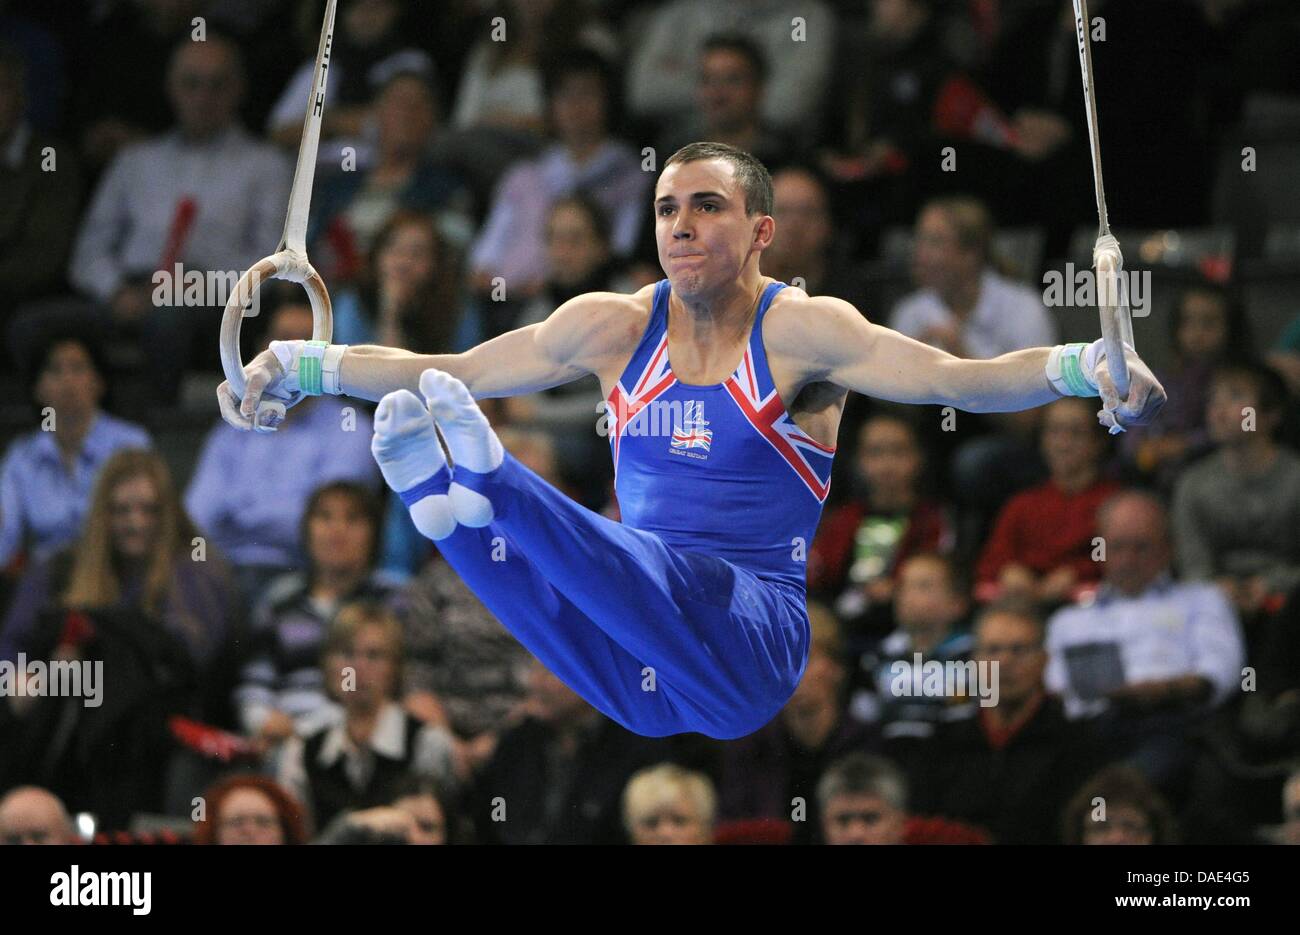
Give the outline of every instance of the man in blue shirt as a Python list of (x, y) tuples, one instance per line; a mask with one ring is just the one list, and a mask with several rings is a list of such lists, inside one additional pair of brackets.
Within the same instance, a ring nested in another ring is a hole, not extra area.
[(110, 416), (98, 407), (105, 391), (105, 382), (92, 345), (76, 336), (57, 334), (48, 338), (38, 360), (33, 396), (41, 407), (41, 427), (13, 442), (0, 465), (0, 568), (26, 550), (32, 559), (42, 559), (78, 538), (99, 468), (121, 447), (151, 447), (150, 437), (142, 427)]
[[(275, 573), (302, 566), (299, 529), (303, 509), (314, 489), (332, 480), (351, 480), (377, 487), (380, 475), (370, 452), (371, 422), (367, 407), (335, 398), (317, 397), (296, 409), (293, 429), (273, 435), (242, 432), (220, 422), (210, 431), (185, 497), (185, 506), (198, 526), (236, 566), (247, 597), (251, 598)], [(269, 336), (276, 341), (311, 337), (312, 311), (300, 294), (274, 311)]]

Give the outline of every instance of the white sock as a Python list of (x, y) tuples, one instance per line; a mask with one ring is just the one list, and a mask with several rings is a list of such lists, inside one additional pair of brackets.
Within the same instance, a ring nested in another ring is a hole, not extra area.
[(496, 513), (489, 499), (480, 493), (453, 481), (450, 485), (448, 497), (455, 521), (472, 528), (480, 528), (491, 523)]
[(426, 399), (450, 450), (454, 463), (476, 473), (489, 473), (501, 465), (504, 454), (500, 441), (463, 383), (445, 372), (430, 368), (421, 373), (419, 388)]
[[(446, 466), (446, 459), (439, 442), (433, 421), (424, 405), (416, 395), (403, 389), (385, 395), (378, 404), (373, 422), (372, 453), (388, 486), (398, 493), (412, 488)], [(434, 494), (423, 498), (408, 508), (417, 530), (426, 537), (435, 540), (443, 539), (454, 531), (456, 520), (448, 495)]]

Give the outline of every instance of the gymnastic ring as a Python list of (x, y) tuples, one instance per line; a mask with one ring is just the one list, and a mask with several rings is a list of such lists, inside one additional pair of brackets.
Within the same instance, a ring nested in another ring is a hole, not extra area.
[[(242, 319), (257, 316), (260, 311), (253, 299), (263, 283), (269, 279), (280, 279), (300, 283), (307, 292), (313, 315), (312, 340), (329, 342), (332, 336), (332, 302), (323, 280), (304, 255), (287, 249), (256, 262), (239, 280), (224, 309), (219, 345), (222, 368), (234, 396), (241, 400), (246, 390), (244, 368), (239, 345)], [(262, 413), (264, 407), (277, 409), (282, 419), (285, 407), (276, 401), (263, 399), (257, 410)]]

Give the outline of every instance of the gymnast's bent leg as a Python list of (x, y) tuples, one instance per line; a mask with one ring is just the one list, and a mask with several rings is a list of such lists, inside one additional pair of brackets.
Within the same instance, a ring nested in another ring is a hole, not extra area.
[[(637, 693), (641, 694), (642, 664), (651, 667), (660, 690), (682, 721), (677, 730), (695, 730), (718, 737), (742, 736), (767, 722), (785, 702), (802, 673), (807, 653), (807, 620), (800, 594), (768, 584), (714, 556), (669, 550), (656, 536), (615, 523), (580, 507), (504, 453), (463, 385), (436, 371), (429, 372), (443, 380), (421, 380), (457, 464), (447, 495), (426, 496), (411, 507), (417, 526), (434, 540), (469, 585), (531, 649), (521, 630), (550, 628), (569, 650), (587, 646), (574, 665), (609, 666), (608, 654), (593, 659), (589, 627), (597, 627), (632, 658)], [(522, 610), (528, 599), (508, 600), (499, 594), (535, 574), (536, 581), (560, 594), (569, 610), (541, 619)], [(409, 488), (443, 458), (427, 420), (413, 465), (407, 472), (384, 469), (391, 486)], [(495, 539), (526, 562), (528, 571), (488, 559)], [(448, 505), (492, 534), (472, 538), (448, 515)], [(420, 516), (437, 502), (441, 526)], [(382, 429), (390, 432), (382, 411), (376, 415), (377, 440)], [(448, 385), (463, 395), (446, 402)], [(619, 676), (621, 692), (630, 676)]]

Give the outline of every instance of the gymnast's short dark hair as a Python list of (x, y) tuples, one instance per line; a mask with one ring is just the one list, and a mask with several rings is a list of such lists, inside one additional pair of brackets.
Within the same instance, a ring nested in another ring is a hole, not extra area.
[(696, 142), (688, 144), (675, 152), (664, 164), (665, 169), (671, 165), (713, 159), (722, 159), (732, 165), (736, 181), (745, 192), (745, 209), (748, 216), (772, 214), (774, 195), (771, 176), (762, 162), (750, 153), (724, 143), (714, 142)]

